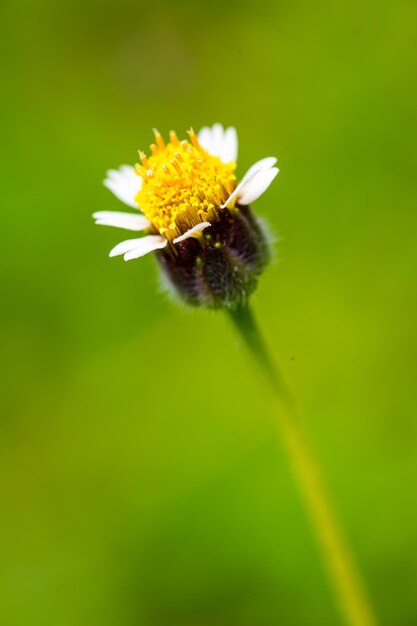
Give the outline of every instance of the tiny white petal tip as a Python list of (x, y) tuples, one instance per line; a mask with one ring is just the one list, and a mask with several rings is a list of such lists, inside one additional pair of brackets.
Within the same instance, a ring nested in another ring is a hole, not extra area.
[(217, 123), (211, 127), (203, 127), (198, 134), (198, 138), (200, 145), (212, 155), (219, 157), (222, 162), (227, 163), (237, 161), (238, 144), (237, 133), (234, 127), (223, 129), (222, 125)]
[(107, 171), (107, 176), (103, 183), (106, 187), (112, 191), (117, 198), (129, 206), (134, 208), (138, 208), (135, 199), (142, 186), (142, 178), (136, 174), (135, 169), (131, 166), (127, 165), (123, 165), (117, 170), (112, 169)]
[(247, 183), (239, 196), (239, 202), (243, 205), (249, 205), (260, 197), (270, 185), (280, 170), (275, 167), (268, 169), (264, 169), (259, 172)]
[(173, 242), (175, 244), (185, 240), (191, 237), (195, 237), (206, 228), (212, 225), (208, 222), (201, 222), (192, 228), (188, 230), (182, 235), (174, 239)]
[(151, 225), (150, 221), (144, 216), (130, 213), (106, 211), (100, 211), (93, 214), (93, 218), (96, 220), (96, 224), (121, 228), (134, 231), (143, 231)]
[[(226, 201), (220, 208), (227, 208), (233, 201), (237, 200), (242, 204), (249, 204), (247, 197), (252, 202), (259, 197), (267, 188), (278, 173), (278, 168), (273, 167), (278, 160), (274, 157), (267, 157), (257, 162), (251, 166), (235, 189)], [(261, 182), (270, 181), (262, 188)]]
[(126, 261), (143, 256), (151, 251), (164, 248), (168, 243), (166, 239), (158, 235), (150, 235), (141, 238), (133, 239), (124, 241), (115, 246), (110, 252), (108, 256), (112, 257), (122, 255), (124, 255), (124, 260)]

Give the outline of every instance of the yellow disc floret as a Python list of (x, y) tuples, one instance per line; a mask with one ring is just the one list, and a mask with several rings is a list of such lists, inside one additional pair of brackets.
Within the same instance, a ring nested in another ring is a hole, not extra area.
[(199, 143), (193, 130), (189, 131), (190, 141), (179, 141), (174, 131), (170, 132), (170, 142), (166, 144), (158, 132), (154, 130), (156, 143), (151, 145), (152, 156), (148, 157), (140, 151), (141, 164), (136, 164), (136, 170), (143, 180), (142, 187), (135, 200), (142, 211), (159, 233), (171, 241), (199, 223), (215, 219), (220, 206), (226, 201), (236, 186), (235, 163), (223, 163), (218, 157), (210, 155)]

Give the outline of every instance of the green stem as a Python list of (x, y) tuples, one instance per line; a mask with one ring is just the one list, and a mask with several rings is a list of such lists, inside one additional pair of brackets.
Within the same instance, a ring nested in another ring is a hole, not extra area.
[(325, 566), (327, 570), (338, 604), (348, 626), (376, 626), (376, 621), (369, 604), (358, 572), (332, 507), (321, 477), (318, 465), (307, 443), (302, 426), (297, 416), (293, 399), (264, 342), (252, 313), (248, 306), (242, 306), (237, 309), (228, 311), (237, 330), (244, 341), (257, 369), (262, 375), (266, 383), (272, 403), (279, 431), (287, 450), (303, 500), (315, 532)]

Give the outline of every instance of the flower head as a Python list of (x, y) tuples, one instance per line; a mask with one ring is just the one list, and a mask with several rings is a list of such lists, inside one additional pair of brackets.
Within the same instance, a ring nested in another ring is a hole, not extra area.
[(97, 223), (148, 233), (142, 237), (124, 241), (111, 250), (110, 256), (124, 255), (126, 261), (140, 257), (149, 252), (154, 251), (167, 279), (175, 292), (187, 302), (211, 307), (233, 306), (245, 300), (255, 287), (257, 279), (268, 259), (268, 247), (264, 232), (247, 206), (263, 193), (278, 173), (275, 158), (270, 157), (253, 164), (239, 184), (235, 175), (237, 155), (237, 136), (234, 128), (224, 129), (218, 123), (211, 128), (203, 128), (197, 136), (192, 129), (188, 132), (189, 139), (180, 141), (172, 130), (167, 144), (155, 129), (155, 142), (150, 146), (151, 154), (139, 153), (141, 162), (134, 168), (126, 165), (117, 170), (110, 170), (104, 183), (124, 203), (140, 210), (141, 214), (102, 211), (94, 214)]

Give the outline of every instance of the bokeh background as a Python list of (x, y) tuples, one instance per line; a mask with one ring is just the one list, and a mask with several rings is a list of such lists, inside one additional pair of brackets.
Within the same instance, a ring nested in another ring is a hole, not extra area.
[(91, 212), (122, 208), (102, 183), (105, 169), (136, 161), (137, 151), (152, 142), (151, 128), (184, 130), (218, 122), (239, 128), (239, 174), (263, 155), (277, 154), (281, 172), (268, 192), (256, 204), (256, 211), (269, 221), (279, 241), (274, 264), (264, 274), (253, 302), (266, 336), (298, 400), (309, 435), (323, 465), (329, 486), (382, 626), (417, 625), (416, 382), (416, 125), (417, 7), (413, 1), (291, 2), (210, 1), (2, 0), (0, 11), (2, 84), (1, 111), (2, 285), (1, 289), (2, 409), (0, 440), (0, 624), (6, 626), (335, 626), (341, 624), (284, 451), (270, 424), (269, 409), (224, 314), (180, 311), (160, 291), (153, 256), (129, 263), (107, 257), (109, 249), (124, 237), (122, 231), (92, 225)]

